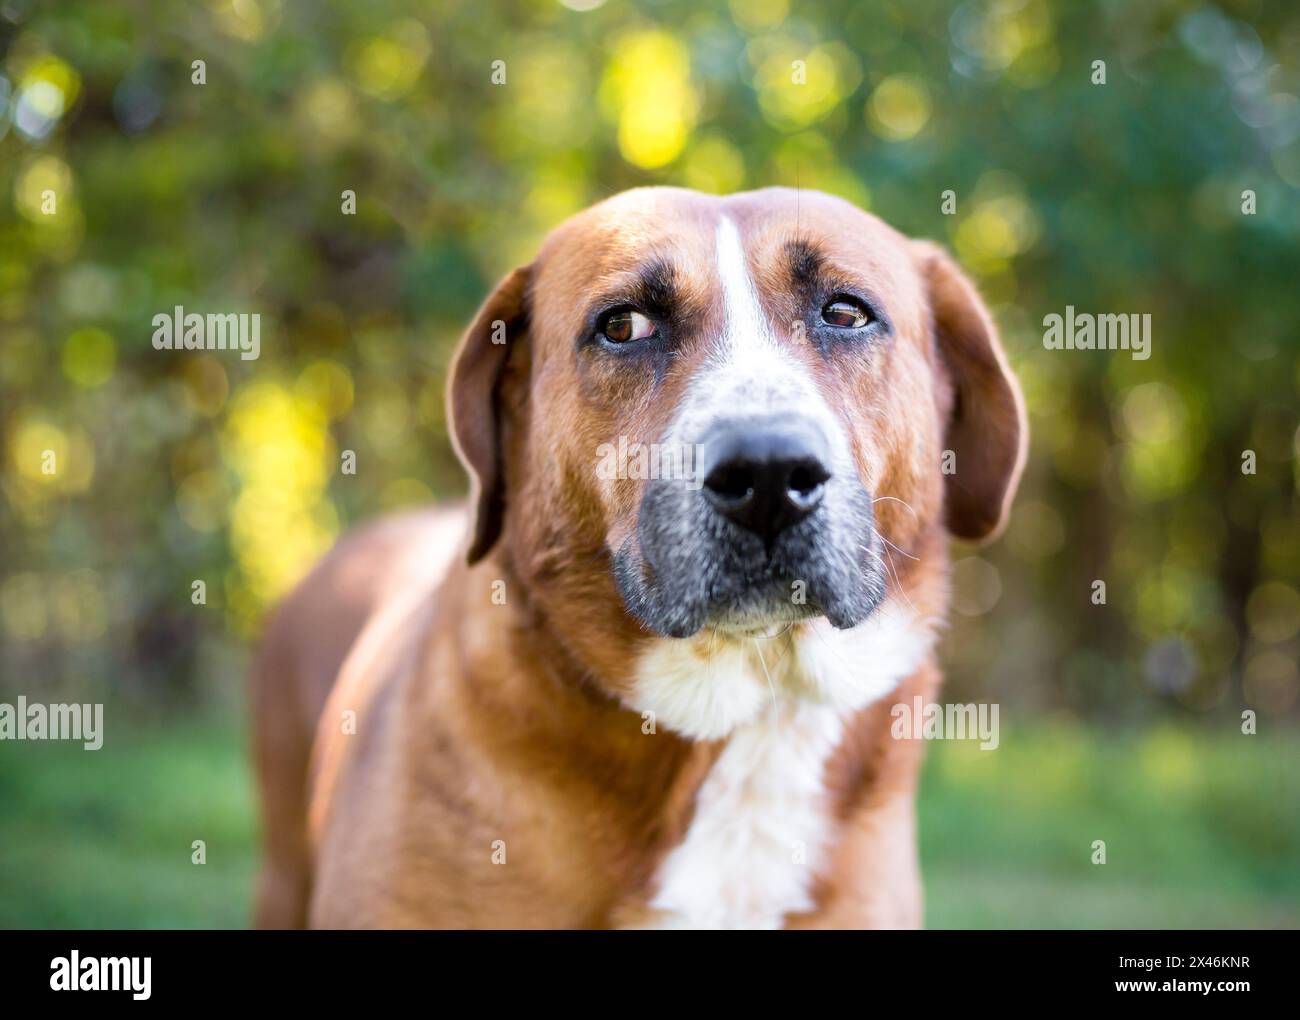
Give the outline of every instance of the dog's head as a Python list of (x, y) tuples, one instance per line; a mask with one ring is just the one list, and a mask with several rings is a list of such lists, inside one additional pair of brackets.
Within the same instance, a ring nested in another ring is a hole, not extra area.
[(1024, 460), (1026, 433), (1022, 401), (986, 308), (965, 276), (939, 247), (904, 237), (875, 217), (825, 194), (777, 188), (719, 198), (665, 187), (624, 192), (568, 220), (549, 237), (534, 263), (509, 274), (483, 306), (461, 345), (450, 383), (453, 435), (477, 486), (470, 561), (483, 557), (505, 533), (512, 563), (524, 575), (610, 595), (618, 613), (661, 635), (681, 638), (701, 631), (750, 634), (820, 615), (838, 629), (856, 626), (873, 614), (890, 585), (888, 548), (905, 548), (941, 522), (963, 539), (986, 539), (1001, 526)]

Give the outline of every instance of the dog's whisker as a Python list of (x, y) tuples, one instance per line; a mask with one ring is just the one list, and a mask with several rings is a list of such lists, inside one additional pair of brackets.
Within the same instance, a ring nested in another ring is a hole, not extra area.
[(918, 557), (902, 549), (877, 530), (877, 537), (891, 548), (898, 552), (902, 555), (914, 561), (920, 561)]
[(884, 549), (885, 553), (895, 578), (895, 586), (906, 602), (909, 608), (915, 613), (917, 612), (916, 608), (913, 604), (908, 593), (903, 586), (900, 579), (896, 568), (893, 564), (888, 549)]
[(769, 671), (762, 655), (761, 648), (756, 640), (754, 642), (755, 652), (766, 676), (769, 689), (771, 694), (773, 710), (775, 711), (777, 707), (777, 702), (774, 685)]
[(907, 510), (913, 514), (913, 517), (919, 520), (919, 516), (914, 508), (906, 500), (893, 496), (886, 495), (872, 498), (873, 505), (877, 502), (888, 500), (899, 503), (904, 506)]

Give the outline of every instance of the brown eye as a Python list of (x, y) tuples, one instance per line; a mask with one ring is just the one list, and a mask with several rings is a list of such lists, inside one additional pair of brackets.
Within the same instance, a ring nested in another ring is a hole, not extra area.
[(872, 319), (871, 314), (856, 300), (845, 298), (837, 298), (826, 305), (822, 310), (822, 318), (825, 323), (836, 328), (856, 329), (866, 326)]
[(609, 341), (617, 344), (628, 343), (653, 336), (657, 330), (652, 321), (640, 312), (630, 309), (608, 313), (604, 318), (599, 328), (600, 333)]

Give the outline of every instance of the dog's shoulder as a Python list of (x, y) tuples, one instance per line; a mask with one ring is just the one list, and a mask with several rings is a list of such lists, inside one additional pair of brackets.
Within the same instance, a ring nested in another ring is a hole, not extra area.
[(463, 544), (467, 518), (463, 504), (388, 515), (346, 534), (273, 611), (261, 643), (260, 658), (280, 665), (269, 673), (281, 679), (292, 674), (304, 705), (318, 712), (358, 636), (382, 605), (403, 589), (437, 585)]

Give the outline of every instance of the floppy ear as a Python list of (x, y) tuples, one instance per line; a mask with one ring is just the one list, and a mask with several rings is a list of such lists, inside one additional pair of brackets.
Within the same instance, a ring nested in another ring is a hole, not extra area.
[(955, 453), (955, 470), (946, 476), (945, 513), (948, 532), (963, 539), (982, 540), (995, 536), (1003, 526), (1027, 456), (1028, 427), (1021, 390), (1011, 371), (990, 313), (970, 281), (943, 249), (931, 242), (915, 242), (918, 263), (928, 291), (937, 348), (953, 384), (953, 402), (945, 432), (945, 448)]
[(473, 565), (489, 551), (501, 532), (505, 502), (500, 426), (499, 386), (512, 346), (521, 339), (528, 326), (527, 303), (531, 267), (520, 267), (508, 274), (482, 305), (460, 343), (451, 367), (448, 394), (449, 424), (455, 450), (471, 476), (474, 525), (467, 560)]

